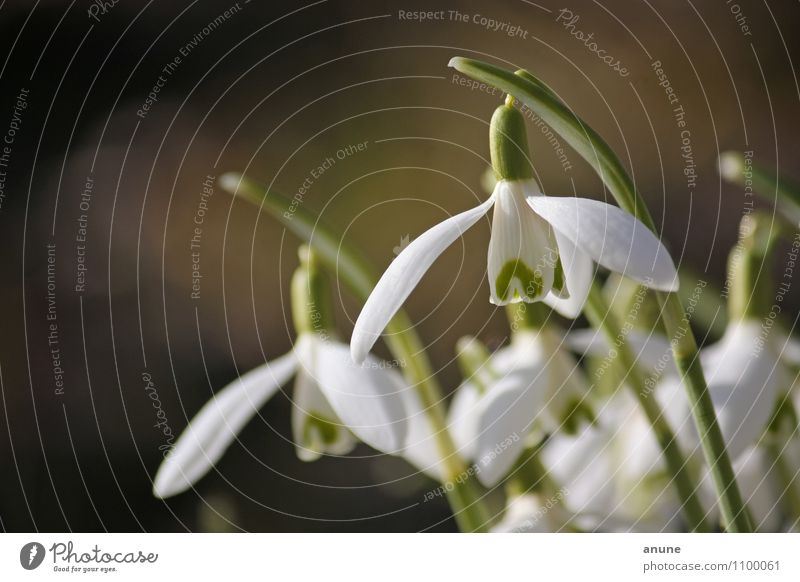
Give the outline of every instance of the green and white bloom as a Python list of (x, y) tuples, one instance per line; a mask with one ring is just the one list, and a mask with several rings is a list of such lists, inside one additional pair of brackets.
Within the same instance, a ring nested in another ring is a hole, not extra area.
[(488, 200), (478, 206), (447, 219), (421, 235), (397, 256), (382, 276), (366, 303), (355, 325), (351, 342), (353, 360), (361, 363), (391, 319), (439, 255), (494, 207), (492, 231), (488, 252), (488, 273), (491, 302), (498, 305), (520, 302), (545, 301), (567, 317), (577, 317), (584, 303), (593, 277), (593, 261), (659, 290), (674, 291), (679, 285), (673, 262), (667, 250), (648, 228), (631, 215), (616, 207), (595, 200), (571, 197), (560, 198), (544, 196), (531, 171), (522, 114), (509, 102), (496, 110), (491, 122), (490, 141), (493, 167), (500, 178)]
[[(617, 531), (676, 531), (680, 529), (681, 519), (680, 503), (670, 484), (670, 476), (650, 424), (633, 396), (626, 390), (619, 390), (605, 401), (596, 403), (597, 418), (594, 423), (581, 429), (573, 435), (558, 432), (549, 439), (542, 452), (542, 460), (556, 482), (570, 492), (564, 503), (573, 516), (573, 523), (584, 530)], [(657, 395), (669, 417), (668, 402), (674, 398), (684, 398), (678, 389), (673, 394), (662, 391)]]
[(324, 454), (342, 455), (352, 450), (358, 439), (380, 451), (396, 454), (404, 448), (407, 426), (403, 392), (408, 389), (399, 374), (370, 355), (362, 365), (352, 363), (347, 345), (334, 339), (323, 317), (331, 312), (325, 308), (321, 277), (308, 253), (301, 253), (302, 265), (293, 278), (293, 309), (299, 338), (290, 352), (245, 374), (216, 394), (193, 418), (161, 465), (154, 481), (154, 495), (163, 498), (175, 495), (189, 488), (214, 466), (247, 423), (257, 414), (259, 409), (294, 376), (295, 380), (293, 396), (292, 429), (297, 455), (301, 460), (312, 461)]
[(593, 422), (581, 425), (572, 433), (561, 431), (552, 433), (538, 454), (552, 486), (547, 493), (532, 490), (519, 492), (510, 497), (502, 519), (492, 531), (513, 532), (569, 531), (575, 527), (587, 531), (627, 532), (632, 531), (679, 531), (681, 524), (680, 503), (670, 485), (670, 477), (647, 419), (628, 391), (620, 390), (607, 399), (593, 401), (593, 406), (598, 412)]
[[(455, 394), (448, 416), (451, 433), (463, 457), (476, 464), (478, 480), (487, 487), (494, 486), (509, 473), (530, 440), (539, 441), (546, 434), (559, 431), (574, 432), (583, 421), (592, 422), (593, 413), (587, 400), (588, 384), (574, 357), (562, 346), (561, 336), (552, 328), (546, 326), (536, 330), (528, 329), (514, 334), (511, 344), (488, 356), (472, 370)], [(461, 342), (461, 354), (468, 350), (476, 351), (477, 340), (471, 338), (469, 343)]]
[[(731, 322), (720, 341), (701, 349), (700, 357), (709, 392), (728, 451), (733, 460), (758, 441), (766, 428), (779, 397), (788, 390), (790, 382), (786, 365), (781, 359), (771, 338), (763, 330), (761, 321), (748, 318)], [(655, 393), (680, 394), (681, 378), (669, 359), (671, 347), (669, 341), (657, 332), (648, 333), (638, 330), (628, 334), (627, 339), (643, 371), (661, 375), (659, 382), (652, 387)], [(691, 416), (690, 403), (684, 399), (669, 403), (671, 417), (678, 437), (691, 453), (700, 454), (700, 440)], [(581, 330), (569, 333), (568, 344), (578, 351), (598, 357), (612, 357), (606, 338), (593, 330)]]

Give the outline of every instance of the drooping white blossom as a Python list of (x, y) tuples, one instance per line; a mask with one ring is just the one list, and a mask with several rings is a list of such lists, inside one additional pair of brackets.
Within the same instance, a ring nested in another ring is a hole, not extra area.
[(484, 203), (441, 222), (417, 238), (394, 259), (373, 290), (356, 322), (351, 341), (353, 361), (362, 362), (388, 323), (439, 255), (494, 206), (493, 226), (488, 251), (488, 272), (491, 302), (498, 305), (520, 302), (545, 301), (567, 317), (576, 317), (583, 306), (593, 277), (593, 262), (632, 278), (652, 288), (673, 292), (678, 286), (677, 274), (668, 251), (648, 228), (631, 215), (614, 206), (590, 199), (569, 197), (561, 198), (543, 196), (537, 183), (532, 179), (498, 181), (492, 194)]
[(355, 446), (356, 438), (383, 452), (397, 453), (404, 448), (407, 428), (403, 391), (407, 389), (398, 373), (384, 366), (371, 355), (362, 366), (352, 363), (347, 345), (329, 338), (324, 339), (312, 333), (303, 333), (290, 352), (245, 374), (214, 395), (189, 423), (160, 467), (154, 481), (154, 494), (158, 497), (169, 497), (188, 489), (215, 465), (243, 428), (258, 412), (260, 408), (294, 376), (292, 430), (298, 457), (309, 462), (324, 454), (345, 454)]

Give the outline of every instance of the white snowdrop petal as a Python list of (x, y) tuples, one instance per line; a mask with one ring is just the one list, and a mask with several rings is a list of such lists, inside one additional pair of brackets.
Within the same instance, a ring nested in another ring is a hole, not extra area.
[(375, 342), (386, 326), (436, 259), (460, 236), (486, 214), (494, 203), (494, 199), (490, 197), (481, 205), (452, 217), (436, 225), (417, 238), (396, 257), (386, 270), (370, 295), (355, 324), (351, 339), (351, 347), (352, 359), (358, 363), (363, 362)]
[(568, 507), (578, 514), (607, 513), (607, 509), (613, 506), (615, 481), (609, 477), (614, 474), (613, 453), (610, 431), (601, 426), (584, 427), (574, 436), (559, 432), (551, 436), (543, 452), (542, 459), (556, 481), (569, 491), (566, 501)]
[(351, 451), (357, 442), (347, 427), (343, 425), (319, 388), (315, 379), (302, 367), (296, 377), (292, 400), (292, 428), (297, 456), (304, 461), (315, 461), (323, 454), (344, 455)]
[(781, 359), (789, 365), (791, 366), (800, 367), (800, 341), (798, 338), (791, 336), (781, 336), (778, 343)]
[(442, 483), (444, 472), (436, 438), (431, 426), (426, 412), (423, 408), (415, 389), (406, 386), (402, 393), (403, 398), (406, 408), (408, 426), (405, 445), (401, 453), (403, 458), (435, 480)]
[(498, 350), (492, 354), (490, 362), (492, 368), (498, 376), (502, 377), (512, 372), (528, 369), (532, 378), (549, 357), (549, 351), (545, 349), (545, 345), (539, 332), (525, 331), (518, 331), (513, 336), (511, 344)]
[(607, 268), (631, 278), (651, 288), (666, 291), (676, 291), (679, 284), (676, 270), (668, 251), (650, 230), (633, 216), (614, 206), (595, 200), (571, 197), (553, 197), (531, 196), (527, 200), (532, 209), (595, 261)]
[(559, 256), (554, 236), (548, 223), (531, 210), (526, 203), (526, 183), (499, 181), (494, 191), (495, 203), (492, 230), (488, 252), (488, 274), (490, 286), (490, 300), (493, 304), (502, 305), (523, 301), (530, 302), (541, 299), (549, 293), (553, 285), (554, 269)]
[[(780, 394), (781, 386), (780, 361), (769, 343), (761, 344), (759, 322), (741, 322), (731, 324), (720, 341), (702, 350), (701, 359), (711, 399), (715, 409), (719, 426), (725, 440), (728, 453), (734, 463), (751, 446), (758, 442), (769, 421)], [(669, 376), (658, 385), (656, 393), (685, 451), (699, 455), (700, 441), (691, 413), (691, 407), (684, 395), (685, 390), (676, 376)]]
[[(558, 508), (548, 509), (536, 495), (522, 494), (509, 500), (502, 520), (491, 528), (492, 533), (545, 533), (550, 531), (549, 525), (554, 519), (547, 514), (551, 511), (557, 512)], [(553, 504), (553, 500), (545, 500), (549, 501)]]
[(730, 325), (720, 342), (703, 351), (702, 359), (711, 398), (717, 411), (718, 421), (732, 459), (736, 459), (747, 447), (758, 441), (772, 415), (780, 391), (778, 358), (769, 342), (762, 344), (760, 321), (747, 321)]
[(351, 359), (348, 346), (333, 340), (317, 340), (314, 352), (313, 362), (300, 361), (302, 366), (312, 374), (322, 392), (341, 421), (361, 440), (379, 451), (395, 454), (404, 448), (407, 431), (407, 422), (402, 393), (405, 387), (399, 374), (385, 363), (370, 355), (363, 364), (355, 364)]
[(561, 298), (551, 292), (545, 297), (544, 302), (563, 316), (572, 319), (577, 318), (582, 311), (587, 298), (594, 274), (594, 269), (591, 257), (576, 247), (572, 241), (555, 229), (555, 236), (558, 246), (558, 251), (565, 277), (566, 287), (569, 294), (568, 298)]
[(217, 393), (195, 416), (178, 439), (173, 449), (160, 466), (154, 481), (153, 493), (156, 497), (165, 498), (185, 491), (208, 472), (234, 440), (244, 426), (279, 388), (289, 380), (297, 366), (297, 359), (293, 351), (271, 362), (259, 367), (242, 376)]
[(491, 487), (498, 483), (510, 470), (524, 448), (526, 435), (540, 413), (546, 392), (548, 379), (546, 370), (542, 369), (537, 375), (511, 373), (492, 386), (483, 400), (479, 423), (475, 461), (479, 481), (487, 487)]
[(734, 466), (737, 482), (740, 488), (743, 499), (753, 520), (756, 531), (771, 532), (779, 531), (782, 520), (780, 498), (783, 492), (781, 487), (776, 484), (770, 472), (773, 467), (773, 462), (762, 447), (749, 447), (742, 454)]
[(470, 462), (474, 460), (479, 430), (479, 419), (481, 399), (481, 393), (477, 386), (471, 383), (464, 383), (455, 391), (448, 413), (448, 424), (451, 435), (460, 455), (466, 460)]

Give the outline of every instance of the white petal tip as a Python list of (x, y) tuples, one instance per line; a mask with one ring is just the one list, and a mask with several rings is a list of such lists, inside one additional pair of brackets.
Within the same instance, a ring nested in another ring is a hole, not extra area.
[(455, 68), (457, 68), (457, 64), (461, 59), (461, 57), (452, 57), (448, 63), (448, 67)]
[(676, 292), (678, 291), (680, 287), (680, 283), (678, 277), (676, 276), (671, 283), (667, 289), (664, 290), (671, 292)]
[(179, 492), (172, 492), (167, 488), (163, 486), (158, 487), (154, 486), (152, 490), (152, 494), (155, 498), (162, 499), (166, 499), (173, 496)]
[(355, 342), (350, 344), (350, 353), (353, 363), (360, 366), (364, 363), (368, 354), (368, 349), (364, 349), (364, 347), (360, 345), (359, 346), (360, 342)]
[(580, 315), (583, 309), (583, 305), (578, 306), (566, 305), (555, 303), (551, 304), (547, 302), (546, 303), (561, 316), (567, 319), (577, 319)]
[(719, 174), (725, 179), (730, 181), (738, 179), (741, 175), (744, 169), (742, 155), (735, 152), (724, 152), (719, 157)]
[(218, 181), (220, 187), (230, 193), (235, 193), (238, 189), (239, 185), (241, 181), (241, 175), (234, 173), (226, 173), (221, 176)]
[(496, 469), (490, 465), (482, 466), (478, 464), (478, 470), (476, 474), (478, 480), (482, 486), (488, 489), (492, 489), (499, 483), (504, 476), (503, 472)]
[(649, 279), (641, 282), (644, 286), (655, 290), (667, 292), (677, 292), (680, 287), (680, 280), (676, 272), (672, 277), (661, 277), (657, 280)]
[(179, 474), (176, 474), (168, 464), (170, 460), (165, 460), (158, 472), (154, 481), (152, 492), (153, 496), (159, 499), (166, 499), (179, 494), (187, 490), (192, 484), (188, 482)]

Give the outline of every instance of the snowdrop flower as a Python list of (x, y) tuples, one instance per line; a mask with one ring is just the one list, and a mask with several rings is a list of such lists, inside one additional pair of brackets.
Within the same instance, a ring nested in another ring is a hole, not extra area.
[(353, 361), (362, 362), (380, 334), (438, 256), (494, 207), (492, 230), (488, 251), (488, 273), (491, 302), (498, 305), (520, 302), (545, 301), (565, 316), (576, 317), (582, 309), (592, 280), (594, 262), (660, 290), (675, 291), (679, 284), (670, 254), (651, 231), (634, 217), (618, 208), (595, 200), (574, 197), (560, 198), (544, 196), (533, 176), (530, 165), (523, 116), (513, 105), (513, 100), (509, 100), (493, 114), (490, 131), (490, 144), (492, 164), (499, 178), (489, 199), (478, 206), (443, 221), (418, 237), (395, 258), (374, 289), (356, 322), (351, 341)]
[[(782, 364), (772, 341), (765, 341), (760, 320), (746, 319), (732, 322), (719, 342), (701, 349), (700, 357), (710, 396), (717, 414), (717, 419), (730, 456), (733, 460), (759, 439), (766, 427), (782, 389), (787, 388)], [(663, 375), (652, 387), (654, 393), (664, 392), (675, 393), (681, 386), (681, 379), (669, 356), (671, 349), (668, 339), (656, 332), (648, 333), (642, 330), (633, 330), (626, 337), (642, 371)], [(670, 404), (672, 410), (668, 411), (679, 439), (692, 453), (700, 454), (700, 441), (691, 414), (689, 402), (685, 399)], [(598, 357), (611, 357), (606, 337), (590, 329), (569, 333), (568, 344), (578, 351)]]
[[(542, 450), (542, 460), (556, 483), (569, 492), (565, 499), (566, 508), (573, 515), (572, 522), (582, 529), (608, 531), (678, 531), (682, 525), (680, 503), (670, 483), (670, 477), (651, 427), (635, 398), (626, 390), (619, 390), (603, 403), (596, 403), (597, 417), (594, 423), (585, 426), (576, 434), (557, 433), (551, 436)], [(674, 393), (661, 393), (658, 398), (668, 407), (669, 400), (685, 398), (677, 389)]]
[[(749, 318), (731, 322), (721, 341), (701, 350), (701, 360), (719, 424), (741, 493), (755, 527), (762, 531), (777, 531), (782, 523), (780, 499), (783, 486), (778, 484), (775, 478), (774, 459), (770, 457), (764, 443), (777, 436), (769, 433), (769, 427), (779, 403), (788, 396), (791, 381), (785, 364), (781, 359), (774, 342), (764, 331), (763, 322)], [(678, 406), (680, 410), (673, 416), (685, 449), (696, 455), (695, 463), (700, 457), (700, 439), (690, 415), (690, 404), (684, 398)], [(715, 516), (719, 514), (710, 473), (706, 467), (701, 483), (710, 513)], [(778, 449), (789, 459), (797, 452), (798, 439), (784, 438)], [(670, 390), (672, 386), (680, 386), (679, 378), (667, 377), (660, 388)]]
[[(730, 255), (729, 272), (730, 292), (728, 306), (730, 324), (719, 341), (701, 350), (700, 359), (719, 426), (742, 493), (758, 529), (775, 530), (780, 519), (773, 473), (766, 470), (773, 461), (767, 457), (764, 443), (779, 439), (770, 429), (778, 404), (789, 402), (792, 383), (793, 340), (780, 331), (774, 320), (775, 289), (763, 266), (770, 256), (774, 238), (770, 217), (754, 214), (743, 219), (741, 243)], [(669, 341), (656, 333), (646, 334), (632, 331), (627, 338), (645, 370), (655, 370), (665, 374), (654, 390), (684, 449), (694, 456), (689, 460), (698, 465), (701, 457), (700, 439), (691, 415), (691, 405), (685, 397), (677, 371), (671, 367), (664, 368), (659, 362), (668, 361)], [(595, 356), (608, 355), (608, 344), (583, 335), (571, 338), (571, 344), (581, 344)], [(710, 475), (705, 467), (702, 486), (710, 513), (718, 513)], [(798, 441), (783, 435), (779, 447), (790, 462)]]
[[(777, 483), (774, 464), (763, 442), (777, 437), (767, 432), (778, 404), (787, 397), (792, 382), (787, 363), (782, 360), (775, 341), (765, 332), (762, 321), (748, 317), (732, 321), (721, 340), (701, 350), (700, 356), (710, 395), (741, 493), (757, 529), (763, 531), (779, 531), (782, 522), (780, 498), (786, 485)], [(689, 462), (701, 468), (700, 495), (710, 517), (718, 520), (719, 512), (710, 471), (700, 463), (702, 458), (700, 439), (691, 415), (691, 406), (686, 397), (677, 371), (670, 365), (663, 372), (665, 376), (654, 386), (653, 395), (659, 399), (668, 421), (675, 431), (682, 448), (689, 454)], [(632, 332), (628, 337), (643, 369), (660, 371), (670, 350), (669, 343), (662, 335)], [(777, 448), (789, 463), (794, 473), (800, 465), (800, 438), (784, 435)], [(609, 352), (604, 341), (587, 341), (588, 333), (569, 338), (571, 344), (588, 348), (588, 353), (602, 357)], [(650, 454), (656, 456), (660, 452), (654, 449)], [(648, 453), (639, 457), (647, 459)]]
[(189, 488), (214, 466), (242, 429), (274, 394), (293, 377), (295, 378), (292, 415), (292, 429), (298, 458), (310, 462), (325, 453), (338, 455), (347, 453), (355, 446), (356, 438), (383, 452), (395, 453), (403, 449), (407, 427), (402, 393), (405, 387), (398, 373), (381, 365), (378, 360), (370, 356), (363, 365), (355, 365), (350, 358), (348, 346), (334, 339), (326, 318), (331, 312), (325, 305), (325, 283), (308, 248), (301, 251), (301, 264), (292, 281), (293, 310), (298, 339), (290, 352), (247, 373), (214, 395), (189, 424), (159, 468), (154, 483), (154, 494), (161, 498), (175, 495)]
[(580, 427), (572, 434), (561, 431), (551, 435), (538, 453), (550, 484), (550, 492), (518, 491), (509, 498), (503, 518), (492, 529), (498, 532), (528, 532), (569, 531), (575, 528), (588, 531), (641, 532), (679, 531), (681, 526), (680, 504), (671, 486), (660, 450), (647, 420), (633, 397), (626, 391), (621, 390), (601, 402), (593, 402), (598, 412), (594, 422)]
[[(788, 365), (781, 355), (781, 336), (773, 319), (780, 308), (776, 306), (774, 282), (763, 267), (770, 257), (777, 237), (770, 215), (755, 213), (742, 219), (740, 244), (730, 253), (728, 268), (730, 291), (728, 303), (729, 323), (720, 341), (701, 350), (701, 362), (718, 420), (730, 456), (733, 462), (762, 437), (779, 398), (789, 390), (791, 383)], [(699, 436), (694, 432), (690, 434), (693, 443), (699, 443)], [(687, 421), (686, 425), (694, 431), (694, 424)], [(676, 377), (671, 382), (680, 382)]]
[[(456, 445), (460, 457), (475, 464), (477, 478), (486, 486), (494, 486), (508, 473), (529, 441), (541, 439), (545, 433), (560, 430), (573, 431), (583, 421), (592, 422), (592, 409), (585, 400), (588, 388), (581, 371), (572, 355), (561, 347), (560, 334), (552, 330), (535, 331), (528, 329), (514, 334), (511, 344), (491, 354), (479, 340), (467, 336), (458, 341), (458, 359), (465, 381), (455, 392), (447, 417), (447, 428)], [(418, 397), (412, 389), (403, 392), (408, 422), (406, 446), (400, 455), (435, 480), (443, 481), (443, 462), (437, 451), (436, 441)], [(523, 304), (517, 311), (527, 310)]]
[[(456, 392), (449, 413), (450, 432), (464, 458), (476, 463), (478, 480), (487, 487), (493, 486), (507, 475), (531, 439), (540, 440), (544, 434), (557, 431), (573, 432), (582, 421), (592, 422), (593, 414), (587, 401), (588, 385), (573, 356), (561, 346), (561, 335), (546, 326), (536, 330), (529, 329), (514, 334), (511, 345), (485, 357)], [(471, 338), (468, 344), (461, 343), (461, 353), (476, 350), (477, 340)]]
[(722, 433), (725, 439), (728, 452), (732, 459), (736, 459), (751, 445), (756, 443), (763, 433), (775, 408), (782, 387), (781, 368), (778, 355), (770, 341), (764, 341), (760, 321), (744, 320), (730, 324), (722, 339), (717, 343), (702, 350), (701, 358)]

